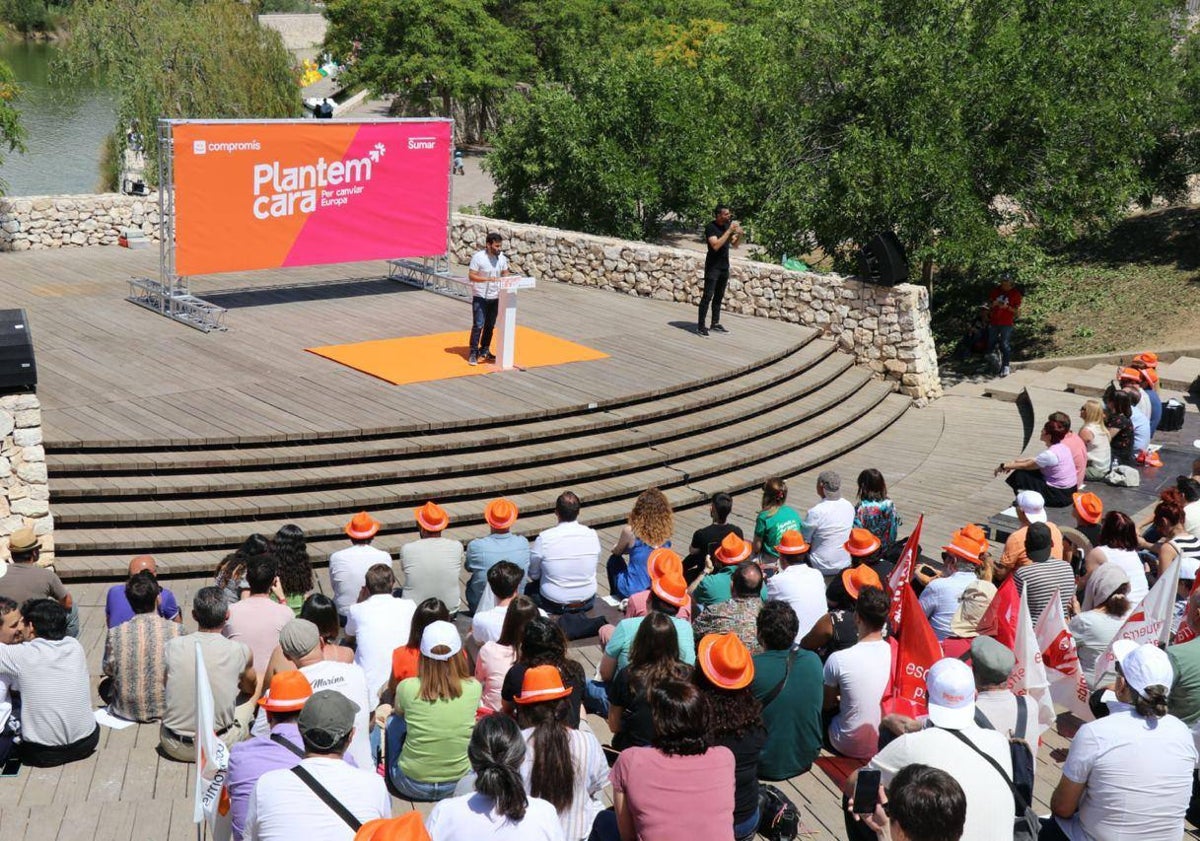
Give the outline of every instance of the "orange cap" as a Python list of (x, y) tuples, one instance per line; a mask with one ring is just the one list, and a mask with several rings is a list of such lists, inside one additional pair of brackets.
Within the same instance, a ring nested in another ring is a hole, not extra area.
[(709, 634), (702, 638), (698, 646), (697, 661), (702, 671), (709, 680), (718, 687), (731, 690), (743, 689), (752, 682), (754, 675), (754, 664), (749, 651), (736, 634), (732, 633)]
[(794, 530), (788, 530), (781, 535), (778, 545), (775, 547), (778, 554), (783, 555), (797, 555), (806, 553), (810, 550), (810, 546), (805, 539), (801, 532)]
[(854, 557), (866, 557), (878, 551), (882, 544), (881, 539), (868, 530), (861, 528), (852, 528), (849, 538), (844, 544), (844, 548)]
[(431, 841), (431, 837), (425, 828), (421, 813), (414, 810), (399, 817), (374, 819), (363, 824), (354, 837), (354, 841)]
[(364, 540), (372, 537), (380, 530), (380, 523), (364, 511), (354, 515), (345, 528), (345, 533), (353, 539)]
[(652, 551), (647, 559), (648, 574), (652, 580), (668, 573), (675, 572), (682, 576), (683, 572), (682, 560), (678, 554), (669, 548), (659, 548)]
[(512, 699), (518, 704), (529, 704), (561, 699), (571, 694), (571, 689), (565, 687), (559, 670), (554, 665), (543, 665), (527, 669), (523, 677), (521, 692)]
[(849, 568), (842, 571), (842, 583), (851, 598), (857, 599), (863, 587), (875, 587), (883, 590), (881, 581), (874, 569), (864, 564), (856, 567)]
[(432, 502), (426, 502), (424, 506), (414, 511), (414, 515), (417, 522), (424, 530), (431, 532), (440, 532), (446, 528), (450, 520), (444, 509)]
[(720, 545), (713, 554), (716, 559), (723, 564), (730, 565), (736, 564), (747, 559), (752, 551), (752, 545), (731, 531), (722, 541)]
[(979, 555), (983, 552), (978, 542), (966, 534), (964, 530), (959, 530), (953, 533), (950, 543), (942, 547), (942, 551), (975, 565), (980, 565)]
[(304, 674), (297, 670), (277, 672), (270, 682), (268, 692), (258, 700), (258, 705), (271, 712), (298, 712), (313, 692), (310, 682)]
[(651, 580), (651, 591), (664, 602), (678, 608), (686, 607), (690, 599), (687, 588), (687, 584), (681, 572), (669, 571)]
[(506, 498), (499, 498), (489, 502), (485, 508), (484, 515), (486, 522), (494, 529), (506, 529), (511, 527), (516, 521), (518, 517), (518, 510), (516, 505)]
[(1086, 522), (1093, 524), (1099, 523), (1103, 515), (1104, 508), (1103, 503), (1096, 494), (1089, 492), (1083, 493), (1074, 493), (1072, 497), (1074, 509), (1078, 516)]

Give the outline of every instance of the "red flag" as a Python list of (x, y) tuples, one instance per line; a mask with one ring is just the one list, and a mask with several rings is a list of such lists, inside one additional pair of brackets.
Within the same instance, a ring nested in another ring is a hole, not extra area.
[(889, 623), (893, 634), (897, 633), (902, 617), (902, 593), (904, 586), (911, 582), (918, 551), (923, 522), (923, 514), (921, 514), (912, 532), (908, 538), (901, 554), (888, 579), (887, 586), (892, 599)]
[(1059, 595), (1057, 591), (1042, 613), (1034, 630), (1050, 686), (1050, 697), (1053, 702), (1064, 707), (1082, 721), (1091, 721), (1094, 717), (1089, 706), (1089, 688), (1078, 657), (1075, 640), (1068, 628)]
[(980, 621), (977, 628), (979, 635), (992, 637), (1009, 648), (1015, 651), (1017, 622), (1020, 605), (1020, 596), (1016, 587), (1014, 578), (1010, 575), (1000, 586)]
[(882, 703), (883, 714), (897, 713), (914, 719), (928, 713), (925, 675), (928, 669), (942, 657), (942, 649), (910, 584), (906, 581), (899, 589), (903, 622), (893, 635), (893, 670), (888, 693)]

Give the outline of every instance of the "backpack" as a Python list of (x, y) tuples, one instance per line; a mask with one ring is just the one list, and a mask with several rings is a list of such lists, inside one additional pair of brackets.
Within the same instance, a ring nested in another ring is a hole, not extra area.
[[(1014, 800), (1014, 841), (1035, 841), (1039, 834), (1041, 823), (1032, 805), (1035, 772), (1033, 755), (1025, 738), (1028, 722), (1028, 707), (1023, 696), (1017, 696), (1018, 705), (1016, 729), (1013, 735), (1009, 737), (1009, 745), (1012, 774), (1011, 778), (993, 758), (982, 751), (958, 730), (948, 731), (985, 759), (1002, 776), (1012, 792)], [(975, 723), (985, 729), (996, 729), (981, 711), (976, 708)]]
[(800, 818), (798, 809), (780, 789), (772, 785), (762, 783), (759, 787), (759, 804), (760, 818), (756, 833), (770, 841), (794, 841), (799, 834)]

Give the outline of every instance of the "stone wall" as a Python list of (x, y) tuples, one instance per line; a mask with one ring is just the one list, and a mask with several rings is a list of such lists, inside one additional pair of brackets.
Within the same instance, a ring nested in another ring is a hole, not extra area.
[(0, 502), (0, 560), (8, 560), (8, 537), (19, 528), (31, 523), (42, 540), (43, 551), (39, 563), (45, 566), (53, 562), (53, 520), (49, 508), (49, 491), (42, 434), (42, 418), (39, 398), (34, 394), (11, 394), (0, 396)]
[[(926, 288), (909, 284), (886, 287), (839, 275), (787, 271), (777, 265), (734, 259), (724, 305), (728, 311), (816, 326), (878, 376), (895, 382), (900, 391), (921, 403), (942, 395)], [(451, 251), (454, 258), (465, 265), (474, 251), (482, 247), (487, 232), (495, 230), (505, 236), (505, 250), (516, 268), (533, 276), (655, 299), (699, 304), (704, 254), (697, 252), (457, 214), (452, 217)]]
[(279, 13), (258, 15), (260, 25), (280, 32), (285, 48), (291, 51), (314, 48), (323, 44), (328, 27), (328, 21), (324, 15), (315, 13), (309, 14), (300, 13), (294, 14)]
[(146, 237), (157, 240), (158, 230), (158, 211), (157, 196), (138, 197), (115, 194), (91, 194), (64, 196), (0, 197), (0, 252), (58, 248), (63, 246), (116, 245), (123, 230), (131, 228), (140, 229)]

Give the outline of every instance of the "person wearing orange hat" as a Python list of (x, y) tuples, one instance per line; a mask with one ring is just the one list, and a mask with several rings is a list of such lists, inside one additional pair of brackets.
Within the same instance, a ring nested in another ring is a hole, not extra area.
[(895, 563), (882, 557), (882, 540), (870, 530), (863, 528), (852, 528), (842, 548), (851, 560), (850, 566), (829, 579), (825, 592), (827, 602), (832, 604), (842, 602), (846, 584), (850, 579), (846, 574), (848, 570), (864, 567), (870, 569), (879, 581), (888, 581)]
[(942, 572), (927, 583), (920, 594), (920, 604), (940, 643), (952, 634), (951, 625), (963, 593), (977, 578), (977, 572), (982, 566), (981, 556), (987, 548), (960, 530), (953, 534), (948, 545), (942, 547)]
[(463, 566), (463, 547), (460, 542), (443, 536), (449, 522), (449, 515), (442, 507), (431, 501), (414, 510), (414, 518), (419, 530), (420, 538), (401, 547), (400, 562), (405, 577), (403, 595), (417, 604), (428, 598), (439, 598), (454, 616), (460, 606), (460, 577)]
[(365, 582), (366, 570), (379, 563), (391, 565), (392, 559), (389, 553), (376, 547), (372, 543), (380, 528), (380, 523), (365, 511), (355, 514), (345, 526), (344, 531), (351, 541), (351, 546), (331, 553), (329, 560), (329, 574), (334, 598), (341, 624), (345, 625), (351, 605), (357, 603)]
[(690, 588), (698, 605), (707, 607), (725, 602), (732, 598), (732, 587), (731, 576), (738, 565), (751, 557), (752, 547), (750, 543), (730, 531), (706, 561), (702, 574), (691, 583)]
[(314, 693), (309, 680), (301, 671), (283, 671), (274, 675), (265, 694), (256, 702), (265, 712), (270, 732), (268, 736), (257, 736), (234, 745), (230, 752), (227, 783), (230, 800), (233, 837), (240, 840), (245, 833), (247, 809), (256, 783), (263, 774), (274, 769), (296, 767), (303, 755), (303, 744), (296, 721), (306, 701)]
[(509, 499), (499, 498), (489, 502), (484, 509), (484, 518), (491, 530), (487, 536), (474, 539), (468, 543), (465, 556), (465, 567), (470, 574), (465, 593), (469, 611), (473, 614), (480, 610), (488, 610), (496, 605), (487, 586), (487, 574), (492, 565), (502, 560), (515, 564), (524, 572), (529, 568), (530, 547), (528, 539), (511, 531), (518, 518), (518, 507)]
[(753, 654), (761, 650), (757, 638), (757, 617), (763, 606), (762, 592), (764, 577), (762, 569), (751, 560), (737, 565), (731, 576), (732, 595), (729, 600), (706, 607), (693, 621), (693, 632), (698, 637), (711, 634), (735, 634)]
[[(658, 612), (666, 615), (674, 625), (677, 633), (680, 659), (689, 664), (695, 661), (694, 633), (692, 624), (674, 615), (689, 599), (686, 583), (681, 572), (669, 570), (652, 581), (649, 600), (647, 605), (649, 613)], [(640, 616), (621, 620), (617, 625), (604, 649), (599, 669), (601, 680), (607, 683), (615, 676), (616, 672), (628, 665), (630, 652), (636, 632), (646, 617)]]
[(699, 642), (697, 659), (697, 684), (709, 703), (709, 743), (728, 748), (735, 758), (735, 783), (733, 823), (733, 838), (738, 839), (753, 839), (759, 820), (759, 760), (767, 736), (760, 705), (756, 703), (750, 687), (755, 673), (755, 664), (748, 649), (734, 633), (705, 635)]
[[(668, 548), (660, 548), (651, 553), (648, 559), (648, 565), (651, 581), (667, 574), (684, 575), (683, 561), (676, 552)], [(652, 590), (647, 590), (630, 597), (626, 602), (624, 613), (626, 618), (647, 615), (648, 603)], [(676, 616), (686, 621), (691, 622), (695, 593), (677, 610)]]
[(1139, 387), (1150, 404), (1150, 412), (1149, 417), (1152, 436), (1157, 431), (1163, 414), (1163, 402), (1157, 390), (1159, 376), (1156, 369), (1158, 362), (1157, 355), (1151, 352), (1135, 355), (1130, 367), (1140, 372)]
[(790, 605), (798, 620), (795, 643), (799, 643), (814, 625), (827, 611), (824, 577), (807, 563), (809, 546), (801, 532), (793, 530), (784, 533), (776, 547), (780, 560), (781, 571), (768, 579), (766, 585), (766, 602), (781, 601)]

